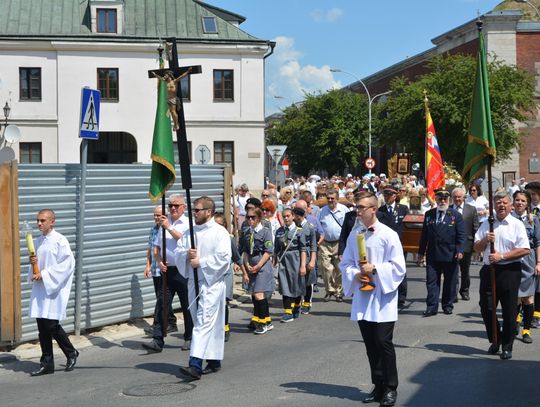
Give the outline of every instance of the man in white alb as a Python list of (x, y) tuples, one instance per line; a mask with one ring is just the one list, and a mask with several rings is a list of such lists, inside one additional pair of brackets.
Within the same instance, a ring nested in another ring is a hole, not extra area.
[[(215, 203), (211, 198), (204, 196), (195, 200), (193, 209), (195, 220), (194, 232), (196, 249), (191, 249), (190, 240), (188, 234), (179, 241), (175, 252), (176, 264), (187, 273), (190, 309), (194, 323), (189, 363), (189, 367), (180, 367), (182, 373), (195, 380), (200, 379), (201, 374), (215, 373), (221, 369), (221, 360), (223, 360), (224, 348), (225, 305), (226, 297), (224, 276), (231, 264), (231, 240), (227, 230), (214, 221)], [(199, 298), (196, 297), (194, 274), (194, 268), (198, 269), (198, 276)], [(206, 358), (207, 365), (203, 370), (202, 363)]]
[[(31, 373), (31, 377), (54, 373), (53, 341), (54, 337), (67, 359), (65, 371), (72, 371), (75, 366), (79, 353), (74, 347), (59, 322), (66, 318), (66, 307), (69, 299), (75, 265), (75, 260), (68, 241), (64, 236), (54, 230), (54, 226), (56, 218), (53, 209), (42, 209), (37, 216), (38, 228), (42, 234), (35, 242), (36, 256), (31, 256), (30, 260), (31, 264), (28, 274), (28, 282), (32, 284), (32, 289), (29, 307), (29, 314), (31, 318), (36, 318), (39, 332), (39, 340), (42, 353), (39, 369)], [(33, 273), (33, 264), (38, 264), (38, 271)]]
[[(371, 380), (375, 387), (363, 402), (380, 402), (380, 406), (393, 406), (397, 398), (398, 379), (395, 350), (392, 341), (395, 322), (398, 318), (398, 287), (404, 277), (406, 270), (402, 246), (397, 233), (377, 220), (378, 201), (374, 193), (362, 191), (355, 194), (355, 205), (357, 212), (357, 223), (349, 235), (340, 266), (343, 274), (344, 296), (353, 297), (351, 313), (351, 320), (357, 320), (365, 344), (371, 371)], [(365, 240), (367, 255), (367, 264), (360, 263), (357, 245), (357, 233), (365, 233)], [(373, 291), (360, 291), (361, 285), (371, 281), (374, 286)]]

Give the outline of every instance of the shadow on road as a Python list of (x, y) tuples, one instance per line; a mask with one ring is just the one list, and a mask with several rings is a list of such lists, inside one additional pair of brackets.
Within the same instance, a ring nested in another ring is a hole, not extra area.
[(292, 382), (290, 383), (284, 383), (280, 386), (283, 387), (288, 388), (287, 393), (300, 393), (323, 396), (356, 401), (361, 400), (363, 394), (358, 388), (354, 387), (323, 383), (311, 382)]
[[(412, 382), (420, 385), (420, 389), (407, 400), (401, 400), (399, 406), (435, 406), (439, 407), (472, 406), (508, 407), (525, 405), (532, 406), (540, 406), (540, 393), (532, 390), (536, 388), (538, 379), (532, 372), (538, 372), (540, 368), (540, 362), (510, 360), (502, 361), (496, 356), (487, 356), (482, 358), (443, 357), (429, 363), (417, 374), (411, 378)], [(445, 348), (449, 345), (438, 345)]]

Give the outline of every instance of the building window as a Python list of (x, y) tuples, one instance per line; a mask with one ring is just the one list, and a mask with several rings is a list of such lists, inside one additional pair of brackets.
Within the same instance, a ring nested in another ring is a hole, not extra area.
[(20, 100), (41, 100), (42, 95), (41, 84), (41, 68), (19, 68), (20, 78)]
[[(174, 155), (175, 165), (179, 165), (179, 156), (177, 142), (175, 141), (173, 142), (174, 146), (174, 152), (173, 150)], [(187, 141), (187, 145), (188, 153), (189, 163), (192, 164), (192, 143), (191, 141)]]
[(190, 81), (191, 75), (187, 75), (187, 76), (181, 79), (180, 84), (181, 82), (181, 86), (182, 100), (185, 101), (189, 101), (191, 100), (190, 95)]
[(203, 31), (205, 33), (213, 34), (217, 34), (218, 32), (216, 20), (216, 18), (214, 17), (208, 16), (210, 17), (202, 17)]
[(97, 19), (97, 33), (117, 33), (117, 9), (96, 9)]
[(118, 79), (118, 68), (97, 68), (97, 77), (98, 89), (101, 93), (101, 100), (117, 101), (119, 100)]
[(214, 70), (214, 101), (230, 101), (234, 100), (233, 72), (233, 70)]
[(214, 164), (224, 164), (229, 165), (234, 169), (234, 142), (228, 141), (215, 141), (214, 144)]
[(33, 143), (23, 142), (19, 142), (19, 160), (21, 164), (37, 164), (42, 163), (42, 143), (38, 142)]
[(131, 134), (124, 132), (100, 132), (98, 140), (88, 143), (88, 164), (129, 164), (137, 162), (137, 143), (135, 139)]

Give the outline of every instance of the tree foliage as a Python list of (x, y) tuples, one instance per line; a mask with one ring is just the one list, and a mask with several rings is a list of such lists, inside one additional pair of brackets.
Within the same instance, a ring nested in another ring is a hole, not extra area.
[(344, 90), (332, 90), (323, 94), (307, 94), (305, 100), (301, 106), (292, 106), (285, 109), (283, 119), (268, 130), (269, 144), (283, 144), (288, 146), (287, 153), (294, 166), (296, 172), (306, 174), (314, 169), (325, 169), (331, 174), (342, 172), (347, 167), (356, 167), (367, 150), (368, 131), (367, 100), (365, 96)]
[[(413, 82), (400, 77), (394, 79), (390, 86), (392, 93), (383, 103), (379, 98), (372, 106), (372, 124), (373, 148), (384, 146), (399, 145), (399, 151), (413, 152), (413, 159), (423, 164), (425, 153), (425, 134), (424, 89), (428, 93), (430, 111), (434, 122), (443, 160), (452, 164), (461, 172), (466, 147), (473, 85), (475, 78), (476, 58), (462, 55), (435, 56), (427, 65), (427, 73)], [(357, 167), (367, 156), (368, 134), (368, 101), (366, 95), (353, 93), (347, 90), (333, 90), (323, 94), (307, 94), (303, 104), (285, 109), (283, 119), (268, 130), (268, 143), (273, 144), (284, 144), (288, 146), (287, 152), (296, 172), (305, 174), (315, 169), (323, 169), (331, 173), (342, 173), (344, 169)], [(527, 115), (535, 109), (534, 78), (528, 72), (506, 64), (496, 59), (488, 64), (493, 127), (497, 146), (497, 160), (507, 159), (513, 148), (519, 146), (520, 134), (514, 127), (514, 123), (527, 121)]]
[[(428, 63), (429, 73), (412, 82), (399, 78), (394, 79), (391, 84), (392, 94), (384, 107), (387, 117), (381, 122), (382, 128), (380, 142), (385, 144), (398, 142), (405, 151), (412, 152), (415, 160), (423, 162), (425, 147), (425, 133), (424, 90), (427, 91), (431, 115), (433, 119), (443, 160), (453, 164), (460, 170), (463, 166), (464, 154), (466, 146), (473, 86), (475, 78), (476, 58), (461, 55), (435, 57)], [(494, 59), (488, 65), (492, 119), (497, 148), (497, 161), (507, 159), (513, 148), (519, 145), (520, 134), (513, 125), (517, 121), (525, 121), (528, 113), (535, 108), (533, 77), (527, 72)]]

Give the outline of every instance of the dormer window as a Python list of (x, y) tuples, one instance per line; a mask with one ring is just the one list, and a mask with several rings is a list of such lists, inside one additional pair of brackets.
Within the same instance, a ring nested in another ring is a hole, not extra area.
[(103, 34), (108, 36), (116, 34), (121, 35), (124, 29), (123, 25), (124, 17), (124, 6), (125, 0), (88, 0), (90, 9), (90, 13), (91, 29), (93, 33)]
[(209, 16), (207, 17), (202, 17), (202, 19), (203, 29), (204, 33), (213, 34), (217, 34), (218, 32), (216, 18), (214, 17)]
[(97, 33), (117, 33), (117, 9), (96, 9), (97, 21)]

